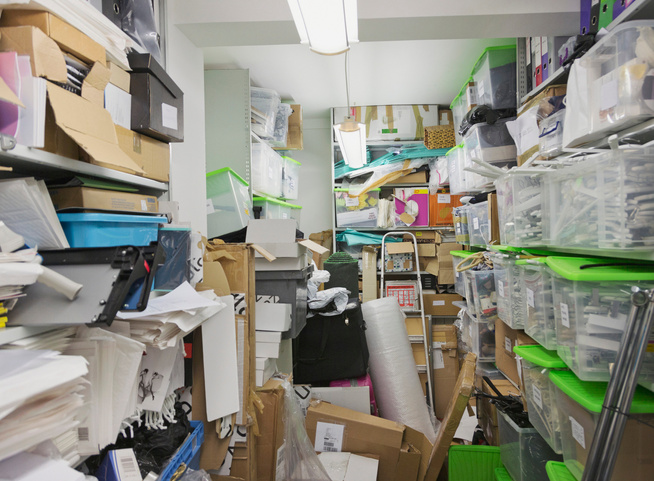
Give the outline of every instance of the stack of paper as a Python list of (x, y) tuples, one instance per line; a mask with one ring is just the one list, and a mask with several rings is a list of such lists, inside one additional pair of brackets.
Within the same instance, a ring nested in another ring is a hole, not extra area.
[(224, 303), (219, 300), (213, 291), (197, 292), (186, 282), (170, 292), (158, 298), (150, 297), (147, 308), (141, 312), (132, 312), (122, 311), (117, 314), (117, 319), (130, 320), (130, 337), (146, 344), (160, 348), (175, 347), (183, 337), (225, 307)]
[(3, 480), (14, 481), (41, 481), (46, 479), (54, 481), (84, 481), (86, 478), (84, 474), (71, 468), (64, 460), (56, 460), (35, 454), (23, 452), (9, 458), (0, 463), (0, 472)]
[(72, 327), (68, 328), (56, 329), (32, 336), (16, 340), (10, 343), (2, 345), (2, 349), (18, 349), (41, 350), (47, 350), (63, 352), (70, 346), (78, 328)]
[(0, 350), (0, 393), (0, 461), (28, 449), (43, 441), (56, 437), (77, 426), (85, 413), (82, 412), (83, 399), (80, 393), (84, 386), (82, 377), (88, 372), (86, 361), (80, 356), (64, 356), (54, 351), (10, 350)]
[(256, 317), (255, 321), (256, 331), (255, 335), (256, 343), (256, 382), (258, 387), (263, 386), (267, 380), (271, 378), (277, 369), (276, 361), (280, 356), (280, 348), (282, 333), (290, 329), (292, 305), (284, 303), (269, 303), (262, 300), (256, 303)]
[(10, 229), (24, 238), (28, 246), (41, 249), (57, 249), (68, 248), (69, 246), (45, 184), (42, 180), (38, 181), (33, 178), (12, 179), (0, 180), (0, 221), (4, 222)]
[(115, 441), (121, 428), (121, 422), (136, 411), (139, 367), (145, 346), (141, 343), (121, 335), (101, 329), (83, 326), (78, 328), (77, 336), (65, 353), (83, 357), (88, 363), (88, 373), (85, 377), (89, 381), (82, 393), (89, 409), (89, 415), (78, 428), (79, 444), (79, 453), (85, 455), (98, 454), (100, 449)]

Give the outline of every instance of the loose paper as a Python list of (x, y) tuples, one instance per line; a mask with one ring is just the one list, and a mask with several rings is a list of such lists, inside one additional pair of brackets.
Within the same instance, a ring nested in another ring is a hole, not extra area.
[(341, 452), (342, 448), (345, 425), (318, 422), (316, 428), (316, 435), (314, 445), (317, 452)]

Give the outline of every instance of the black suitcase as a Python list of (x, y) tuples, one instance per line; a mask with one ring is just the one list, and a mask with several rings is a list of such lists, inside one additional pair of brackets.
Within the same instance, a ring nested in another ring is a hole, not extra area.
[(316, 384), (327, 383), (334, 380), (356, 378), (365, 375), (367, 371), (369, 354), (365, 336), (365, 322), (363, 318), (359, 301), (350, 301), (346, 309), (342, 314), (335, 316), (325, 316), (319, 314), (307, 319), (307, 324), (298, 336), (298, 348), (294, 373), (294, 384)]

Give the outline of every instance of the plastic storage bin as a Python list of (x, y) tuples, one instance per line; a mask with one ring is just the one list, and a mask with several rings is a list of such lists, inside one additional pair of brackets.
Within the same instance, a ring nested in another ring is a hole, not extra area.
[(495, 285), (497, 296), (497, 316), (513, 329), (523, 329), (526, 316), (522, 300), (524, 296), (524, 290), (521, 281), (519, 268), (516, 264), (518, 258), (499, 252), (492, 255)]
[(576, 479), (570, 472), (564, 462), (550, 461), (546, 465), (546, 470), (550, 481), (576, 481)]
[(274, 137), (277, 112), (280, 102), (280, 96), (276, 91), (264, 88), (250, 87), (250, 96), (251, 108), (255, 111), (251, 116), (256, 120), (252, 124), (252, 131), (261, 137), (270, 138)]
[(504, 466), (515, 481), (548, 481), (545, 465), (550, 460), (560, 461), (562, 457), (555, 453), (534, 427), (520, 427), (506, 414), (498, 409), (498, 423), (501, 459)]
[(453, 265), (455, 277), (455, 292), (461, 296), (465, 297), (465, 293), (464, 272), (458, 272), (455, 267), (464, 259), (473, 253), (469, 251), (450, 251), (452, 258)]
[(190, 421), (192, 432), (170, 461), (163, 470), (157, 479), (160, 481), (170, 481), (178, 468), (183, 463), (189, 468), (195, 470), (199, 470), (200, 450), (202, 444), (204, 440), (204, 426), (202, 421)]
[(57, 215), (71, 248), (98, 247), (110, 247), (126, 245), (144, 246), (157, 239), (159, 224), (168, 224), (168, 219), (164, 216), (157, 216), (93, 213), (61, 213)]
[(231, 169), (227, 167), (206, 174), (207, 197), (210, 201), (207, 214), (208, 233), (209, 237), (214, 237), (240, 230), (246, 227), (251, 217), (252, 207), (247, 182)]
[(517, 152), (515, 144), (506, 126), (507, 119), (502, 119), (493, 124), (480, 123), (472, 125), (464, 137), (464, 144), (469, 156), (475, 159), (490, 163), (511, 162), (516, 160), (517, 156)]
[(545, 158), (553, 158), (561, 154), (563, 146), (563, 136), (564, 122), (566, 111), (563, 109), (541, 120), (539, 127), (539, 155)]
[(495, 474), (495, 481), (513, 481), (513, 480), (508, 471), (503, 467), (499, 467), (501, 468), (496, 468), (494, 472)]
[(560, 369), (566, 369), (566, 365), (558, 356), (555, 351), (549, 351), (540, 346), (514, 346), (513, 351), (522, 358), (522, 378), (524, 385), (524, 393), (529, 409), (528, 414), (530, 422), (557, 455), (562, 453), (561, 437), (558, 405), (556, 401), (555, 387), (549, 376), (550, 371)]
[(616, 249), (649, 250), (654, 247), (654, 223), (651, 216), (653, 203), (646, 194), (651, 193), (654, 176), (654, 148), (614, 150), (593, 156), (580, 163), (545, 175), (548, 200), (546, 205), (547, 219), (546, 225), (548, 243), (557, 246), (581, 246), (611, 250)]
[(368, 192), (357, 197), (349, 197), (349, 189), (345, 188), (336, 188), (334, 191), (335, 199), (336, 223), (337, 227), (377, 227), (378, 207), (380, 188), (373, 189)]
[(470, 243), (469, 233), (468, 226), (468, 206), (464, 205), (453, 209), (453, 222), (455, 230), (455, 238), (457, 243), (462, 244), (469, 245)]
[(476, 204), (469, 204), (468, 209), (468, 227), (470, 239), (470, 245), (485, 246), (491, 243), (491, 225), (489, 215), (488, 201)]
[(314, 268), (310, 266), (300, 270), (284, 271), (257, 271), (255, 282), (256, 295), (275, 296), (278, 298), (277, 302), (282, 303), (288, 303), (292, 305), (291, 322), (291, 329), (281, 334), (283, 339), (294, 338), (299, 334), (306, 324), (307, 304), (307, 282)]
[(516, 93), (516, 45), (485, 48), (472, 70), (472, 76), (475, 83), (478, 102), (479, 105), (486, 105), (495, 110), (500, 109), (515, 109), (517, 100)]
[(448, 175), (451, 194), (459, 194), (467, 192), (467, 185), (465, 179), (467, 172), (463, 171), (464, 165), (464, 159), (463, 144), (460, 144), (449, 150), (446, 154), (448, 169)]
[(582, 142), (604, 137), (646, 120), (654, 116), (654, 96), (652, 92), (652, 85), (654, 61), (649, 44), (651, 38), (654, 34), (654, 20), (623, 23), (601, 39), (585, 54), (575, 62), (568, 81), (566, 119), (564, 138), (567, 146), (574, 146)]
[(476, 89), (472, 78), (470, 76), (450, 105), (450, 109), (452, 112), (455, 135), (457, 144), (461, 143), (463, 139), (459, 132), (463, 119), (472, 106), (476, 105)]
[(518, 171), (506, 174), (498, 178), (495, 183), (497, 193), (499, 230), (502, 245), (521, 247), (543, 245), (543, 184), (541, 175)]
[[(611, 263), (610, 259), (547, 257), (546, 261), (553, 274), (553, 301), (556, 324), (557, 350), (558, 354), (580, 379), (587, 381), (608, 381), (610, 377), (610, 367), (616, 360), (625, 326), (631, 307), (630, 290), (633, 285), (650, 288), (654, 287), (654, 268), (650, 265), (637, 264), (625, 266), (622, 261), (612, 261), (619, 264), (612, 266), (605, 266)], [(640, 383), (654, 390), (654, 352), (646, 352), (641, 370)]]
[(290, 217), (296, 220), (297, 225), (299, 230), (300, 223), (302, 207), (298, 205), (292, 204), (290, 204), (291, 208), (291, 210)]
[[(570, 371), (552, 371), (549, 375), (555, 386), (560, 422), (563, 457), (566, 466), (577, 481), (581, 481), (583, 472), (597, 426), (606, 392), (607, 383), (592, 383), (581, 381)], [(643, 481), (652, 479), (652, 466), (654, 462), (654, 453), (651, 448), (654, 443), (654, 394), (638, 386), (635, 392), (631, 407), (630, 416), (627, 421), (611, 480), (624, 480)]]
[(267, 197), (253, 197), (253, 205), (256, 207), (262, 207), (259, 219), (290, 219), (292, 211), (292, 204), (280, 200)]
[(552, 276), (549, 269), (545, 264), (546, 258), (536, 258), (527, 260), (518, 260), (516, 263), (520, 272), (520, 280), (525, 292), (522, 298), (523, 309), (526, 314), (524, 330), (527, 334), (548, 350), (557, 350), (556, 335), (556, 323), (554, 315)]
[(449, 447), (448, 456), (448, 481), (492, 481), (494, 478), (494, 473), (495, 469), (501, 467), (500, 448), (495, 446), (457, 445)]
[(272, 137), (271, 145), (276, 148), (284, 148), (287, 146), (288, 120), (293, 111), (291, 105), (283, 103), (279, 103), (276, 113), (275, 120), (274, 129)]
[(252, 189), (258, 193), (278, 198), (282, 196), (282, 183), (283, 161), (280, 155), (265, 143), (260, 142), (252, 144)]
[(466, 310), (462, 319), (462, 338), (470, 349), (470, 352), (476, 353), (478, 362), (495, 362), (495, 320), (491, 319), (490, 320), (480, 321), (470, 315)]
[(299, 183), (301, 163), (287, 156), (283, 156), (282, 195), (283, 198), (293, 200), (299, 198)]
[(497, 298), (495, 289), (494, 274), (494, 270), (475, 271), (471, 269), (464, 271), (464, 277), (466, 289), (466, 300), (469, 313), (479, 321), (493, 320), (497, 318)]

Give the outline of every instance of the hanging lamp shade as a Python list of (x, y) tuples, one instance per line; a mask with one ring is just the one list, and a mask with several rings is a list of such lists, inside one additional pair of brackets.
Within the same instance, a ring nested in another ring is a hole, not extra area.
[(345, 117), (344, 122), (333, 126), (336, 138), (341, 150), (345, 163), (352, 168), (359, 168), (364, 166), (366, 162), (366, 136), (365, 125), (357, 122), (351, 117)]
[(358, 37), (357, 0), (287, 0), (302, 44), (307, 44), (314, 52), (325, 55), (335, 55), (347, 51), (352, 43), (358, 43)]

